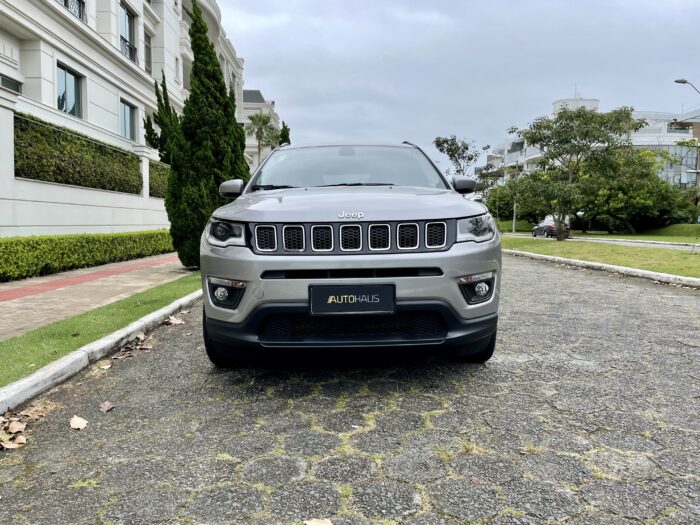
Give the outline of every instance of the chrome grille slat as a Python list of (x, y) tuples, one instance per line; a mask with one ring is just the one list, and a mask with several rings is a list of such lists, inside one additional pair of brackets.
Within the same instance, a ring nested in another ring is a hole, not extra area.
[(445, 222), (427, 222), (425, 228), (425, 244), (427, 248), (443, 248), (446, 244), (446, 236), (447, 228)]
[(340, 245), (341, 251), (360, 251), (362, 248), (362, 226), (358, 224), (352, 224), (348, 225), (340, 225)]
[(329, 225), (315, 225), (311, 227), (312, 246), (312, 250), (318, 252), (329, 252), (333, 250), (333, 228)]
[(277, 250), (277, 246), (276, 227), (273, 225), (258, 225), (255, 229), (255, 233), (257, 250), (263, 252), (272, 252)]
[(373, 251), (385, 251), (390, 249), (391, 245), (391, 227), (387, 224), (370, 224), (368, 229), (369, 245), (369, 249)]
[(404, 223), (397, 226), (397, 247), (402, 250), (418, 249), (419, 245), (419, 225), (416, 223)]
[(304, 252), (305, 248), (305, 236), (304, 227), (300, 225), (285, 225), (283, 228), (283, 233), (284, 251)]

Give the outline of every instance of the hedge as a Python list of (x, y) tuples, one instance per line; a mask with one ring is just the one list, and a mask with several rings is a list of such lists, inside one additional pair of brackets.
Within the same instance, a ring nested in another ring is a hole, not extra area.
[(151, 160), (149, 163), (149, 195), (152, 197), (165, 198), (170, 170), (170, 165)]
[(68, 129), (46, 123), (30, 115), (15, 114), (15, 176), (36, 180), (136, 194), (140, 194), (142, 189), (142, 181), (139, 158), (134, 154), (97, 141)]
[(83, 234), (0, 238), (0, 282), (56, 273), (62, 271), (133, 259), (173, 251), (171, 239), (168, 230), (146, 231), (103, 234)]

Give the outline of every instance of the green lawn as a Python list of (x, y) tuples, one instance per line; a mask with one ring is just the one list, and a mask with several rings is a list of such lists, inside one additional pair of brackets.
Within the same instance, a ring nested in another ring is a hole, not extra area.
[(587, 237), (605, 239), (605, 238), (614, 239), (649, 240), (656, 241), (675, 242), (696, 244), (700, 243), (700, 224), (677, 224), (662, 228), (651, 230), (637, 234), (610, 234), (598, 231), (583, 233), (576, 231), (572, 232), (573, 237)]
[[(525, 220), (516, 220), (516, 232), (522, 232), (531, 233), (534, 225)], [(512, 232), (512, 220), (502, 220), (497, 223), (500, 232), (506, 232), (504, 233)]]
[(700, 278), (700, 254), (693, 254), (685, 251), (643, 247), (637, 247), (598, 243), (564, 241), (560, 242), (529, 238), (502, 237), (502, 248), (513, 249), (528, 252), (590, 261), (692, 277)]
[(31, 331), (25, 334), (0, 342), (0, 387), (19, 379), (78, 348), (120, 329), (148, 314), (163, 307), (200, 288), (200, 276), (197, 272), (96, 309)]

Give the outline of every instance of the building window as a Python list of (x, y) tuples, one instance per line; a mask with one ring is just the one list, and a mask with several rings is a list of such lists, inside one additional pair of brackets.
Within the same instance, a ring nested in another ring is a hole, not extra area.
[(124, 4), (120, 4), (119, 9), (120, 51), (133, 62), (138, 62), (137, 48), (135, 44), (135, 30), (136, 22), (135, 17)]
[(145, 69), (147, 73), (152, 74), (152, 60), (151, 39), (151, 35), (145, 32), (144, 35), (144, 53)]
[(57, 107), (59, 110), (78, 117), (82, 117), (81, 106), (81, 77), (71, 70), (60, 64), (57, 65)]
[(87, 23), (86, 9), (84, 0), (57, 0), (59, 4), (63, 5), (68, 11), (83, 22)]
[(134, 141), (136, 134), (135, 130), (136, 114), (136, 108), (124, 100), (120, 100), (120, 133), (123, 138)]
[(179, 83), (181, 81), (180, 72), (180, 61), (178, 57), (175, 57), (175, 75), (176, 81)]
[(0, 85), (4, 88), (14, 92), (21, 95), (22, 89), (22, 83), (4, 75), (0, 75)]

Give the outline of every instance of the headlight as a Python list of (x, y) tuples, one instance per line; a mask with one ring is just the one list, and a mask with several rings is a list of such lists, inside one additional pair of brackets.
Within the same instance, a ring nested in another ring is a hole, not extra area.
[(206, 231), (206, 238), (208, 243), (214, 246), (222, 247), (229, 246), (245, 246), (245, 228), (243, 224), (226, 222), (217, 220), (211, 220), (207, 226)]
[(490, 240), (494, 237), (496, 229), (494, 222), (490, 214), (485, 214), (480, 216), (458, 220), (457, 225), (457, 242), (473, 241), (476, 242), (484, 242)]

